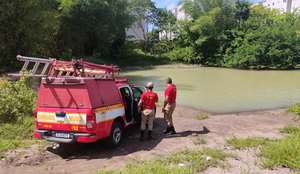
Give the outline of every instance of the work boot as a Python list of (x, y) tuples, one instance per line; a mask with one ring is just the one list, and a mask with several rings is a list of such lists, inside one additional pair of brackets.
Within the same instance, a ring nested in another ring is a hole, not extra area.
[(141, 130), (141, 135), (139, 139), (139, 141), (144, 141), (144, 132), (146, 131)]
[(148, 139), (146, 140), (152, 140), (152, 131), (148, 131)]
[(166, 134), (168, 134), (170, 131), (170, 127), (167, 127), (166, 131), (165, 129), (163, 133)]
[(167, 134), (167, 135), (171, 135), (176, 134), (176, 132), (174, 126), (172, 126), (171, 125), (170, 130)]

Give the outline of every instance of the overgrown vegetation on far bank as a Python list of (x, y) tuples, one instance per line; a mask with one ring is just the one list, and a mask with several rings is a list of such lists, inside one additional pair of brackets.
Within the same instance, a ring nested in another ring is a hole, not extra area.
[[(300, 36), (299, 32), (300, 26), (300, 13), (281, 13), (275, 10), (271, 10), (260, 5), (253, 6), (248, 0), (238, 0), (234, 1), (222, 0), (181, 0), (182, 5), (187, 14), (191, 16), (190, 20), (176, 20), (175, 16), (168, 10), (156, 7), (155, 3), (150, 0), (134, 0), (130, 1), (116, 0), (89, 1), (79, 0), (30, 0), (24, 1), (12, 0), (10, 1), (1, 1), (0, 6), (1, 13), (0, 22), (6, 25), (0, 25), (0, 54), (0, 74), (17, 69), (20, 65), (16, 63), (16, 54), (20, 54), (38, 57), (55, 57), (61, 60), (70, 60), (74, 58), (90, 58), (94, 62), (113, 64), (119, 64), (123, 66), (137, 66), (176, 63), (199, 64), (206, 66), (211, 66), (248, 69), (289, 69), (300, 68)], [(138, 27), (138, 31), (143, 31), (141, 36), (134, 41), (129, 41), (136, 36), (126, 35), (125, 28)], [(153, 30), (147, 33), (140, 22), (145, 20), (153, 25)], [(168, 34), (159, 38), (159, 33), (163, 31)]]

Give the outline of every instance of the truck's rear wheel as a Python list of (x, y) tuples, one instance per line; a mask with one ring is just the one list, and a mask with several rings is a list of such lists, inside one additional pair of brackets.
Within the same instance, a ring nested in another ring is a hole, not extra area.
[(113, 123), (110, 135), (106, 141), (106, 143), (107, 147), (111, 148), (115, 148), (119, 146), (121, 143), (123, 139), (123, 131), (124, 133), (121, 123), (116, 121), (116, 122)]

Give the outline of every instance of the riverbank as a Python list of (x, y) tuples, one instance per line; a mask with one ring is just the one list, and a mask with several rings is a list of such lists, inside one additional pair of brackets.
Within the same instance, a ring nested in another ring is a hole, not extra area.
[[(244, 112), (232, 114), (214, 114), (204, 113), (198, 110), (179, 106), (175, 109), (174, 118), (174, 124), (178, 134), (167, 138), (162, 132), (165, 127), (162, 114), (158, 113), (155, 123), (154, 132), (154, 139), (151, 141), (139, 142), (139, 129), (138, 125), (131, 127), (126, 130), (126, 136), (122, 146), (114, 150), (107, 150), (103, 148), (100, 143), (73, 145), (66, 145), (58, 148), (51, 146), (40, 148), (34, 145), (31, 149), (10, 151), (5, 154), (6, 158), (0, 160), (0, 173), (65, 173), (92, 173), (103, 170), (121, 170), (129, 162), (135, 160), (150, 160), (175, 154), (185, 149), (200, 149), (206, 147), (218, 149), (233, 156), (222, 161), (223, 165), (209, 168), (203, 173), (285, 173), (292, 173), (291, 169), (276, 167), (272, 169), (265, 169), (259, 161), (262, 158), (256, 157), (257, 149), (251, 149), (237, 150), (228, 145), (227, 140), (233, 137), (243, 138), (252, 137), (265, 137), (275, 139), (282, 138), (284, 135), (280, 133), (280, 129), (288, 125), (295, 125), (300, 126), (300, 123), (293, 120), (293, 114), (284, 109), (269, 110), (265, 111)], [(205, 115), (204, 120), (201, 115)]]

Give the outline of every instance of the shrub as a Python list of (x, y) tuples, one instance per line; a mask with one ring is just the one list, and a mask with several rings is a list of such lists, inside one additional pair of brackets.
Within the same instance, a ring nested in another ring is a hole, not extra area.
[(186, 47), (184, 48), (180, 48), (174, 49), (174, 50), (170, 52), (165, 54), (165, 56), (169, 57), (172, 61), (179, 62), (190, 63), (195, 64), (199, 64), (202, 58), (202, 57), (197, 54), (192, 47)]
[(197, 115), (196, 114), (196, 119), (199, 120), (204, 120), (209, 118), (209, 116), (205, 114), (201, 113)]
[(37, 97), (36, 93), (31, 87), (31, 79), (29, 78), (22, 77), (21, 79), (15, 82), (11, 82), (7, 80), (0, 82), (0, 123), (11, 122), (12, 122), (16, 121), (18, 117), (31, 116), (33, 115), (34, 109), (36, 102), (36, 97)]
[(296, 105), (288, 107), (288, 110), (294, 113), (294, 116), (296, 120), (300, 119), (300, 104), (296, 104)]

